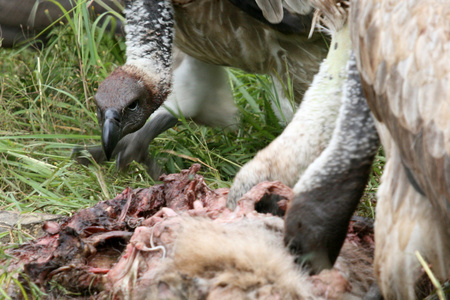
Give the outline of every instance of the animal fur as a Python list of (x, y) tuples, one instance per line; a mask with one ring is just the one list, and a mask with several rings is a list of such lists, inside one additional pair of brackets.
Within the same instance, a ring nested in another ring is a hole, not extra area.
[[(161, 230), (155, 230), (155, 236), (163, 237), (166, 244), (170, 235), (176, 235), (174, 243), (168, 249), (168, 257), (160, 261), (155, 270), (142, 277), (139, 282), (139, 287), (133, 290), (121, 289), (120, 295), (134, 299), (265, 299), (270, 298), (281, 299), (358, 299), (368, 290), (373, 280), (371, 267), (371, 257), (365, 249), (347, 243), (338, 262), (339, 271), (328, 272), (312, 278), (300, 270), (284, 247), (281, 239), (283, 223), (279, 217), (250, 218), (234, 223), (215, 222), (204, 218), (177, 217), (165, 225), (160, 226)], [(128, 291), (132, 294), (121, 294)]]

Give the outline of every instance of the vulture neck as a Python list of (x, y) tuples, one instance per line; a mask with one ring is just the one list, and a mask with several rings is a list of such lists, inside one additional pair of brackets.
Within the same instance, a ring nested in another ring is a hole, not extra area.
[[(345, 70), (348, 61), (350, 57), (351, 49), (351, 43), (349, 29), (347, 25), (343, 25), (341, 29), (337, 31), (332, 33), (332, 38), (330, 48), (326, 59), (326, 63), (327, 67), (326, 74), (332, 81), (332, 85), (336, 84), (341, 88), (342, 83), (345, 79), (347, 75)], [(326, 86), (331, 84), (325, 81)]]
[(126, 43), (127, 49), (126, 54), (127, 58), (126, 65), (134, 66), (143, 71), (143, 73), (157, 80), (160, 87), (170, 89), (172, 78), (172, 50), (174, 31), (173, 9), (170, 0), (127, 0), (125, 4), (125, 8), (124, 12), (126, 16), (127, 22), (125, 26), (126, 36)]

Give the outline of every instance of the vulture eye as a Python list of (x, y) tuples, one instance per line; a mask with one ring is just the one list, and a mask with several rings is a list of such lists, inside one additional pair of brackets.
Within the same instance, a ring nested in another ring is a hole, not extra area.
[(133, 111), (137, 109), (138, 107), (139, 102), (140, 101), (136, 100), (132, 102), (128, 107), (129, 110)]

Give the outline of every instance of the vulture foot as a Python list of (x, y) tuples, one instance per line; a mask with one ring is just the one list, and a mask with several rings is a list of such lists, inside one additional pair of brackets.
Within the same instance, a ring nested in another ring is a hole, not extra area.
[[(91, 164), (93, 159), (96, 163), (101, 163), (105, 161), (106, 161), (106, 157), (104, 153), (103, 149), (101, 145), (97, 145), (99, 146), (79, 147), (74, 147), (72, 150), (71, 157), (73, 158), (79, 163), (83, 165), (87, 166)], [(92, 159), (87, 155), (86, 155), (85, 151), (86, 151), (91, 155)]]
[[(117, 145), (114, 150), (111, 157), (116, 159), (116, 166), (121, 171), (125, 170), (130, 165), (132, 161), (136, 161), (145, 167), (148, 173), (152, 178), (157, 179), (162, 173), (162, 167), (158, 166), (156, 162), (150, 157), (148, 149), (150, 144), (153, 139), (161, 133), (174, 126), (177, 122), (177, 118), (168, 113), (161, 113), (156, 115), (139, 130), (133, 133), (127, 135), (122, 138)], [(83, 154), (83, 150), (87, 150), (92, 155), (92, 159), (98, 163), (101, 163), (107, 160), (101, 145), (85, 148), (79, 147), (75, 147), (72, 152), (72, 157), (81, 164), (86, 165), (90, 164), (91, 160)]]
[(380, 143), (372, 116), (363, 93), (361, 83), (354, 56), (352, 56), (347, 66), (348, 76), (343, 88), (343, 94), (342, 105), (336, 127), (329, 145), (315, 161), (310, 165), (294, 188), (295, 196), (287, 211), (285, 226), (285, 243), (295, 255), (299, 256), (300, 261), (310, 266), (312, 272), (317, 273), (323, 269), (332, 267), (344, 242), (351, 217), (357, 206), (362, 195), (370, 173), (373, 160)]
[[(156, 181), (163, 172), (163, 168), (157, 164), (155, 160), (151, 157), (147, 151), (148, 147), (139, 148), (133, 145), (132, 147), (127, 147), (119, 142), (117, 149), (118, 150), (114, 152), (112, 157), (116, 158), (116, 165), (118, 170), (123, 171), (130, 165), (133, 160), (144, 166), (148, 174)], [(100, 164), (107, 160), (101, 145), (96, 146), (90, 146), (86, 148), (82, 147), (75, 147), (72, 151), (71, 156), (79, 163), (88, 167), (92, 162), (92, 160), (99, 164)], [(87, 152), (91, 157), (87, 155)]]

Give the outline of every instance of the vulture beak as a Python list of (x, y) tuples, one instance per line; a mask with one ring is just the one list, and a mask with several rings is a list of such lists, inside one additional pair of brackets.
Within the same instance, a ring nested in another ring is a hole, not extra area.
[(120, 139), (122, 134), (121, 121), (120, 115), (118, 111), (114, 109), (108, 109), (105, 113), (105, 119), (103, 124), (102, 133), (102, 143), (103, 149), (108, 161), (110, 159), (114, 150)]

